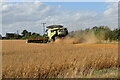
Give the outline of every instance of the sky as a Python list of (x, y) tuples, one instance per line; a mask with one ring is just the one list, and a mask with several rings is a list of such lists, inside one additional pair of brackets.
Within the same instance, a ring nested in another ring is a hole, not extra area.
[[(94, 10), (98, 12), (103, 12), (107, 6), (108, 4), (104, 2), (45, 2), (45, 4), (52, 6), (56, 6), (61, 5), (62, 10), (63, 9), (70, 10), (72, 11), (73, 10)], [(97, 8), (96, 9), (96, 7), (97, 7)]]
[(46, 23), (46, 26), (55, 24), (55, 25), (59, 24), (64, 26), (68, 28), (69, 31), (73, 31), (82, 29), (91, 28), (95, 26), (109, 26), (110, 29), (113, 29), (118, 28), (118, 3), (116, 2), (15, 2), (17, 3), (9, 2), (5, 2), (0, 5), (0, 11), (3, 13), (0, 13), (0, 18), (2, 18), (2, 31), (0, 31), (0, 34), (5, 35), (6, 32), (15, 32), (19, 31), (20, 34), (24, 29), (25, 29), (32, 32), (36, 32), (42, 34), (43, 28), (41, 23)]

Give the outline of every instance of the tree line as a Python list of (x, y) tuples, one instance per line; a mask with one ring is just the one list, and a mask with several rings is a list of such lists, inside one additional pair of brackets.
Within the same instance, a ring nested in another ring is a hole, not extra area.
[(96, 37), (97, 39), (102, 40), (111, 41), (109, 42), (114, 41), (120, 41), (120, 28), (115, 28), (117, 29), (112, 30), (107, 26), (96, 26), (92, 28), (88, 28), (84, 30), (73, 31), (69, 33), (69, 36), (72, 37), (79, 37), (80, 36), (81, 37), (82, 35), (82, 39), (84, 35), (85, 37), (87, 34), (89, 38), (92, 38), (88, 35), (92, 35)]
[(34, 32), (34, 33), (26, 31), (28, 30), (23, 30), (22, 34), (21, 32), (22, 36), (22, 39), (26, 39), (35, 38), (39, 38), (43, 37), (43, 36), (39, 34)]
[(2, 39), (28, 39), (35, 38), (39, 38), (43, 37), (43, 36), (37, 33), (33, 32), (33, 33), (26, 30), (23, 30), (21, 34), (21, 35), (17, 33), (6, 33), (6, 37), (2, 37)]

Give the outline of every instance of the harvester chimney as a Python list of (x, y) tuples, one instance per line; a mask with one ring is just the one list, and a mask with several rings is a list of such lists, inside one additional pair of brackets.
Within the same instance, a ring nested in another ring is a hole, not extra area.
[(43, 25), (43, 36), (45, 33), (45, 24), (47, 23), (42, 23)]

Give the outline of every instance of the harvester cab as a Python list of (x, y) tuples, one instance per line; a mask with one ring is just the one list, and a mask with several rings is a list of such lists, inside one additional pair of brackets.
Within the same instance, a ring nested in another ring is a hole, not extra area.
[(45, 43), (49, 42), (54, 41), (58, 38), (60, 39), (66, 37), (64, 36), (68, 35), (68, 31), (67, 28), (63, 28), (63, 26), (59, 25), (50, 25), (52, 26), (48, 26), (46, 32), (47, 32), (47, 36), (45, 36), (42, 38), (33, 39), (29, 39), (28, 38), (27, 43)]

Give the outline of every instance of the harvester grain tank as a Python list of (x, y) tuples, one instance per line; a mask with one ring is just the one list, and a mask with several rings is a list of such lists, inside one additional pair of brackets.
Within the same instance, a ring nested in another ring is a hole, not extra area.
[(32, 39), (28, 39), (27, 42), (28, 43), (45, 43), (49, 42), (54, 41), (58, 38), (60, 39), (63, 38), (68, 35), (68, 31), (66, 27), (65, 29), (62, 25), (50, 25), (52, 26), (47, 26), (47, 30), (46, 28), (47, 35), (45, 36), (43, 36), (43, 38)]

